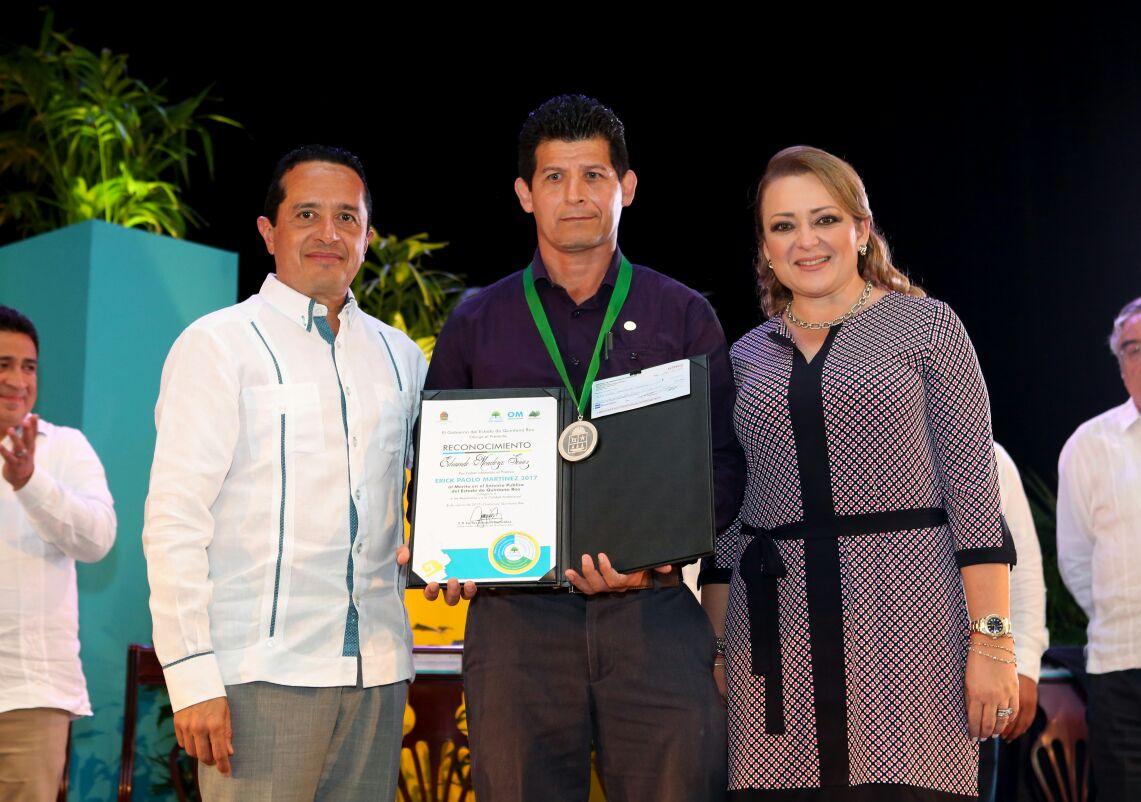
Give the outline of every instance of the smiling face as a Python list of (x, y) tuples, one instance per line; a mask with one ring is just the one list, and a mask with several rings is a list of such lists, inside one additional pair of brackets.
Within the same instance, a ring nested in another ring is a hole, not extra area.
[(616, 245), (618, 224), (622, 209), (633, 201), (637, 178), (629, 169), (620, 180), (610, 161), (609, 144), (604, 137), (575, 141), (545, 140), (535, 150), (536, 169), (529, 184), (520, 177), (515, 183), (516, 192), (523, 210), (534, 215), (540, 245), (566, 253), (579, 252), (605, 245), (612, 248)]
[(9, 428), (19, 426), (34, 406), (37, 395), (37, 377), (38, 359), (36, 346), (31, 337), (21, 332), (0, 331), (0, 440), (6, 435)]
[(273, 222), (264, 216), (258, 218), (258, 227), (269, 253), (274, 256), (277, 276), (282, 282), (301, 293), (335, 309), (339, 308), (362, 263), (371, 233), (368, 225), (363, 182), (353, 170), (343, 165), (314, 161), (301, 163), (287, 171), (281, 179), (285, 194)]
[(807, 173), (782, 177), (773, 181), (764, 191), (759, 212), (763, 231), (762, 251), (780, 282), (796, 296), (816, 298), (847, 298), (863, 283), (858, 271), (858, 248), (869, 240), (871, 223), (866, 219), (860, 221), (843, 209), (815, 175)]

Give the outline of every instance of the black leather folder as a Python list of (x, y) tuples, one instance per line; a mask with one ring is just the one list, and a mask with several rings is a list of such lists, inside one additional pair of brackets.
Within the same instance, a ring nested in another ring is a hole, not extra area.
[(581, 555), (605, 553), (619, 572), (666, 564), (688, 562), (713, 552), (714, 516), (708, 360), (703, 355), (690, 360), (690, 395), (592, 420), (599, 433), (599, 446), (588, 459), (572, 464), (568, 484), (570, 529), (568, 538), (567, 567), (581, 569)]

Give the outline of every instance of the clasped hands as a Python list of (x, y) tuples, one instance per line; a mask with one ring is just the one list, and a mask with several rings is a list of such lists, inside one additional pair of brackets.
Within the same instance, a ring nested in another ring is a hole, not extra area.
[[(582, 556), (581, 573), (571, 569), (565, 570), (565, 575), (577, 592), (587, 595), (602, 593), (622, 593), (632, 588), (643, 587), (649, 582), (651, 570), (647, 569), (623, 574), (614, 569), (607, 555), (601, 552), (598, 556), (597, 568), (591, 556), (586, 554)], [(429, 601), (438, 598), (442, 588), (445, 602), (449, 605), (455, 605), (462, 599), (471, 599), (477, 592), (477, 585), (469, 580), (462, 584), (453, 577), (441, 588), (440, 583), (429, 583), (424, 589), (424, 595)], [(397, 564), (404, 566), (410, 561), (410, 549), (403, 544), (397, 551)], [(665, 565), (652, 569), (653, 573), (666, 574), (673, 570), (673, 565)]]
[[(35, 449), (39, 417), (34, 414), (28, 414), (23, 420), (20, 427), (10, 427), (6, 433), (10, 440), (11, 450), (0, 445), (0, 458), (4, 461), (0, 475), (17, 491), (23, 488), (33, 475), (35, 468)], [(0, 440), (5, 433), (0, 432)]]

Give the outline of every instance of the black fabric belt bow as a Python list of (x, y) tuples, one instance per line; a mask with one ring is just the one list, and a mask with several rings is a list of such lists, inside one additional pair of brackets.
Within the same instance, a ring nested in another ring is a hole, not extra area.
[(749, 618), (752, 674), (765, 678), (766, 732), (777, 735), (784, 732), (779, 623), (779, 580), (787, 575), (787, 570), (776, 544), (777, 540), (816, 540), (935, 527), (947, 523), (946, 511), (942, 508), (913, 508), (901, 510), (848, 516), (838, 516), (810, 522), (801, 521), (769, 530), (743, 524), (742, 533), (751, 538), (741, 557), (739, 571), (745, 583)]

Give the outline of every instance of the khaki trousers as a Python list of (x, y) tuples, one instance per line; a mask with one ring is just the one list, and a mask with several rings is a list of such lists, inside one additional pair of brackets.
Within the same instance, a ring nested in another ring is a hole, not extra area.
[(51, 802), (57, 798), (65, 762), (68, 732), (71, 716), (67, 711), (51, 708), (14, 709), (0, 714), (0, 802)]

